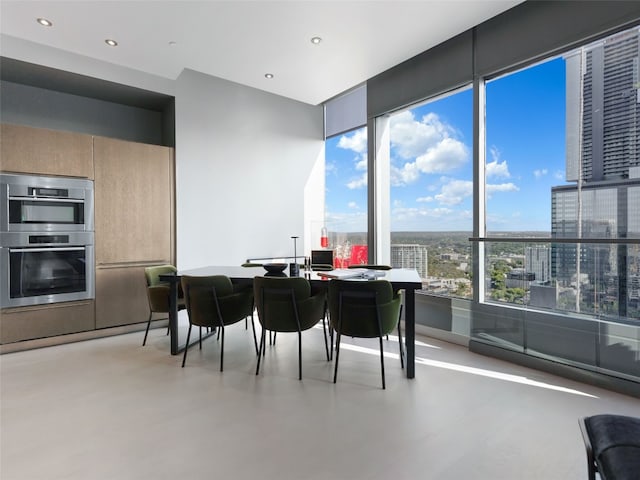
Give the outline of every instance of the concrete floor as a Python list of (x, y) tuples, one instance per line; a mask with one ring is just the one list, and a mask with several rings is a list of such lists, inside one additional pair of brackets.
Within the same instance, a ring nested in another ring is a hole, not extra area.
[(0, 478), (4, 480), (59, 479), (281, 479), (301, 480), (370, 479), (375, 480), (400, 479), (586, 479), (587, 473), (584, 449), (577, 421), (582, 416), (606, 412), (639, 416), (640, 400), (469, 352), (463, 347), (424, 337), (418, 337), (416, 379), (406, 380), (397, 356), (397, 342), (385, 340), (387, 389), (381, 389), (377, 340), (346, 339), (341, 350), (338, 384), (332, 384), (333, 364), (326, 361), (321, 327), (303, 333), (303, 381), (297, 380), (297, 335), (280, 333), (276, 347), (268, 347), (262, 373), (256, 377), (252, 335), (239, 324), (227, 328), (224, 373), (219, 372), (219, 344), (213, 337), (205, 341), (202, 352), (195, 346), (189, 352), (186, 368), (180, 368), (182, 357), (168, 355), (169, 341), (164, 329), (151, 330), (146, 348), (141, 346), (143, 332), (10, 354), (1, 356)]

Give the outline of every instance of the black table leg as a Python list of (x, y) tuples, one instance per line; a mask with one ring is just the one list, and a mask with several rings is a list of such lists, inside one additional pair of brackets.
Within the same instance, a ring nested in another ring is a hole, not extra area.
[(170, 341), (171, 354), (176, 355), (181, 352), (178, 346), (178, 310), (177, 306), (178, 294), (178, 284), (179, 278), (175, 275), (170, 282), (169, 309), (169, 319)]
[(411, 289), (405, 289), (405, 321), (406, 363), (406, 372), (407, 378), (415, 378), (415, 290)]

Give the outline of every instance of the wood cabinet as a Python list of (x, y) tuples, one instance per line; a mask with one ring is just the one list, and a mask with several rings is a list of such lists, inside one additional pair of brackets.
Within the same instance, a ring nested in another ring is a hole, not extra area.
[(173, 156), (173, 148), (95, 137), (94, 142), (95, 184), (95, 218), (96, 266), (125, 263), (155, 263), (170, 262), (172, 257)]
[(148, 321), (149, 311), (146, 290), (146, 284), (143, 266), (125, 266), (121, 267), (105, 267), (96, 269), (96, 329)]
[(95, 330), (94, 300), (68, 302), (53, 304), (6, 309), (2, 310), (0, 317), (0, 342), (4, 344), (47, 337)]
[(165, 263), (173, 263), (174, 210), (173, 148), (131, 142), (99, 137), (94, 137), (95, 189), (96, 314), (96, 328), (100, 328), (144, 322), (148, 319), (148, 306), (144, 273), (144, 266)]
[(91, 135), (6, 124), (0, 124), (0, 154), (1, 162), (0, 169), (5, 172), (82, 177), (93, 179), (93, 139)]
[(95, 301), (73, 302), (3, 310), (0, 319), (0, 343), (9, 343), (145, 322), (149, 313), (144, 272), (145, 266), (174, 262), (174, 156), (172, 148), (73, 133), (1, 124), (1, 161), (0, 170), (8, 172), (86, 177), (94, 180), (95, 268)]

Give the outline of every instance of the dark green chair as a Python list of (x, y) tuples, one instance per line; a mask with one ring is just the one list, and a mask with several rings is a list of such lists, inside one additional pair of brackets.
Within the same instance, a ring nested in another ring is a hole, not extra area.
[(329, 360), (329, 356), (325, 325), (326, 295), (324, 291), (312, 292), (309, 281), (302, 277), (281, 278), (277, 277), (254, 277), (254, 294), (259, 320), (262, 326), (262, 332), (259, 347), (256, 375), (259, 374), (261, 359), (265, 350), (265, 343), (266, 331), (274, 332), (298, 332), (298, 342), (299, 379), (302, 380), (302, 353), (301, 332), (311, 328), (322, 320), (327, 360)]
[[(182, 365), (184, 367), (186, 360), (192, 326), (218, 328), (221, 333), (220, 371), (223, 371), (225, 327), (241, 321), (251, 316), (254, 339), (256, 343), (255, 326), (253, 322), (253, 291), (251, 286), (240, 287), (233, 284), (229, 278), (223, 275), (216, 275), (212, 276), (181, 276), (181, 283), (185, 298), (185, 302), (189, 320), (189, 326)], [(202, 337), (200, 336), (200, 350), (202, 347)]]
[[(393, 291), (392, 285), (386, 280), (359, 281), (334, 279), (329, 282), (328, 289), (328, 298), (331, 326), (337, 334), (334, 376), (334, 383), (336, 383), (338, 367), (341, 335), (364, 338), (379, 337), (382, 381), (382, 389), (386, 388), (384, 368), (383, 336), (393, 331), (398, 324), (401, 301), (399, 294)], [(399, 330), (399, 341), (401, 365), (403, 366), (403, 358), (402, 338)]]
[[(178, 271), (175, 266), (166, 264), (144, 268), (145, 277), (147, 286), (147, 294), (149, 307), (150, 311), (142, 346), (145, 346), (153, 314), (156, 313), (169, 313), (169, 303), (170, 287), (168, 283), (160, 281), (160, 275), (170, 274), (174, 274)], [(185, 309), (184, 299), (181, 288), (178, 289), (178, 310)], [(169, 329), (167, 329), (167, 334), (169, 333)]]

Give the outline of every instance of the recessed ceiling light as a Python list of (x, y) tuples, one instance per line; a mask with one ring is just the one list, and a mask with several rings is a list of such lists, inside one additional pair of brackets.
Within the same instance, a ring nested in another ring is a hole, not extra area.
[(265, 76), (265, 78), (269, 79), (273, 79), (274, 77), (274, 75), (270, 73), (267, 73), (263, 76)]
[(322, 38), (317, 36), (313, 37), (312, 37), (310, 41), (314, 44), (317, 45), (321, 43), (322, 42)]
[(37, 22), (41, 25), (43, 26), (50, 27), (54, 24), (53, 23), (45, 18), (37, 18)]
[(111, 39), (106, 39), (105, 42), (108, 45), (114, 47), (118, 45), (118, 44), (115, 40)]

